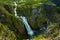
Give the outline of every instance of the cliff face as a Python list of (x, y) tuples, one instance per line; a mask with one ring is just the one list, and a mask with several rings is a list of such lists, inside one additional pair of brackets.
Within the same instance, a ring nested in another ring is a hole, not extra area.
[[(50, 37), (51, 36), (51, 38), (53, 38), (60, 34), (59, 32), (60, 29), (59, 28), (60, 28), (59, 24), (60, 24), (60, 13), (58, 13), (57, 8), (56, 6), (53, 6), (48, 4), (44, 4), (36, 7), (34, 8), (31, 7), (31, 8), (22, 8), (22, 9), (20, 7), (18, 7), (17, 12), (18, 13), (18, 16), (21, 16), (22, 15), (22, 16), (25, 16), (27, 18), (28, 22), (31, 27), (34, 30), (38, 30), (42, 28), (43, 29), (43, 27), (42, 26), (45, 26), (45, 23), (47, 27), (46, 27), (46, 30), (41, 31), (45, 33), (43, 34), (44, 36), (43, 37)], [(3, 37), (0, 37), (2, 40), (3, 38), (8, 37), (8, 39), (10, 38), (11, 40), (15, 40), (16, 39), (16, 40), (21, 40), (22, 39), (28, 38), (27, 33), (26, 33), (26, 30), (23, 23), (22, 23), (23, 22), (14, 16), (13, 8), (14, 9), (11, 5), (0, 5), (0, 34), (1, 34), (1, 36), (3, 36)], [(47, 22), (52, 22), (52, 24), (47, 24)], [(38, 37), (39, 40), (40, 36)], [(55, 24), (55, 23), (57, 23)], [(6, 27), (4, 28), (4, 27)], [(5, 29), (5, 28), (7, 28)], [(5, 34), (3, 35), (3, 34)], [(6, 36), (6, 35), (8, 35)]]

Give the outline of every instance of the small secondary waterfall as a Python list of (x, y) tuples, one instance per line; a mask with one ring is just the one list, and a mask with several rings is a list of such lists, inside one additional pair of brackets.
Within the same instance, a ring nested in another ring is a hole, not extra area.
[(15, 3), (14, 1), (15, 7), (14, 11), (16, 18), (17, 16), (17, 11), (16, 13), (17, 7), (16, 1)]
[(34, 33), (34, 31), (33, 31), (28, 23), (27, 19), (25, 18), (27, 17), (22, 16), (18, 17), (20, 16), (17, 16), (17, 11), (16, 13), (17, 7), (16, 1), (15, 3), (14, 1), (15, 7), (14, 12), (16, 17), (19, 18), (21, 18), (24, 25), (25, 25), (27, 32), (30, 37), (33, 37)]

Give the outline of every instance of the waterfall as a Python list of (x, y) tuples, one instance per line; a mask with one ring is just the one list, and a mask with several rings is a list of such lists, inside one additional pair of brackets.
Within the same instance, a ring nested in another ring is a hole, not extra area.
[(16, 18), (17, 16), (17, 11), (16, 13), (17, 7), (17, 5), (15, 1), (14, 3), (15, 6), (14, 11)]
[(34, 34), (34, 33), (27, 21), (26, 17), (21, 16), (21, 18), (22, 20), (25, 25), (26, 29), (28, 33), (28, 35), (33, 36)]
[(17, 16), (17, 11), (16, 13), (17, 7), (16, 1), (15, 3), (14, 1), (15, 7), (14, 12), (16, 17), (19, 18), (21, 18), (23, 23), (24, 24), (28, 34), (30, 37), (33, 37), (34, 33), (29, 24), (28, 23), (27, 19), (25, 18), (27, 17), (22, 16), (18, 17), (20, 16)]

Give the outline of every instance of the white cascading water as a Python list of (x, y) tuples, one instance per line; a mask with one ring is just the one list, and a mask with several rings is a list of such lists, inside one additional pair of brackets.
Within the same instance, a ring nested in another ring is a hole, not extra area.
[[(20, 17), (21, 18), (23, 23), (25, 26), (29, 36), (32, 37), (33, 37), (34, 33), (34, 31), (33, 31), (28, 23), (27, 19), (25, 18), (27, 17), (21, 16)], [(17, 11), (17, 6), (16, 2), (14, 2), (15, 6), (14, 13), (15, 11), (15, 15), (18, 19), (19, 18), (17, 15), (16, 9)]]
[(31, 38), (34, 34), (34, 33), (27, 21), (26, 17), (21, 16), (21, 18), (23, 22), (25, 25), (26, 29), (28, 33), (29, 36), (30, 34)]
[(16, 1), (15, 3), (14, 1), (15, 6), (14, 11), (16, 18), (17, 16), (17, 11), (16, 13), (17, 7)]

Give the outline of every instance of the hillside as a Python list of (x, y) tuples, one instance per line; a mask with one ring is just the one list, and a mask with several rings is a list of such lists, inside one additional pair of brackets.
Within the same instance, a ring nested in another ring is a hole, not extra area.
[(22, 16), (26, 17), (27, 21), (30, 26), (32, 30), (34, 30), (35, 33), (33, 38), (32, 39), (32, 40), (60, 40), (60, 7), (58, 6), (54, 3), (49, 0), (1, 0), (0, 3), (0, 40), (23, 40), (30, 39), (32, 38), (30, 38), (26, 29), (26, 27), (22, 21), (22, 19), (21, 18), (17, 18), (15, 15), (14, 10), (15, 7), (14, 2), (18, 3), (17, 4), (17, 11), (16, 9), (17, 13), (17, 14), (19, 17)]

